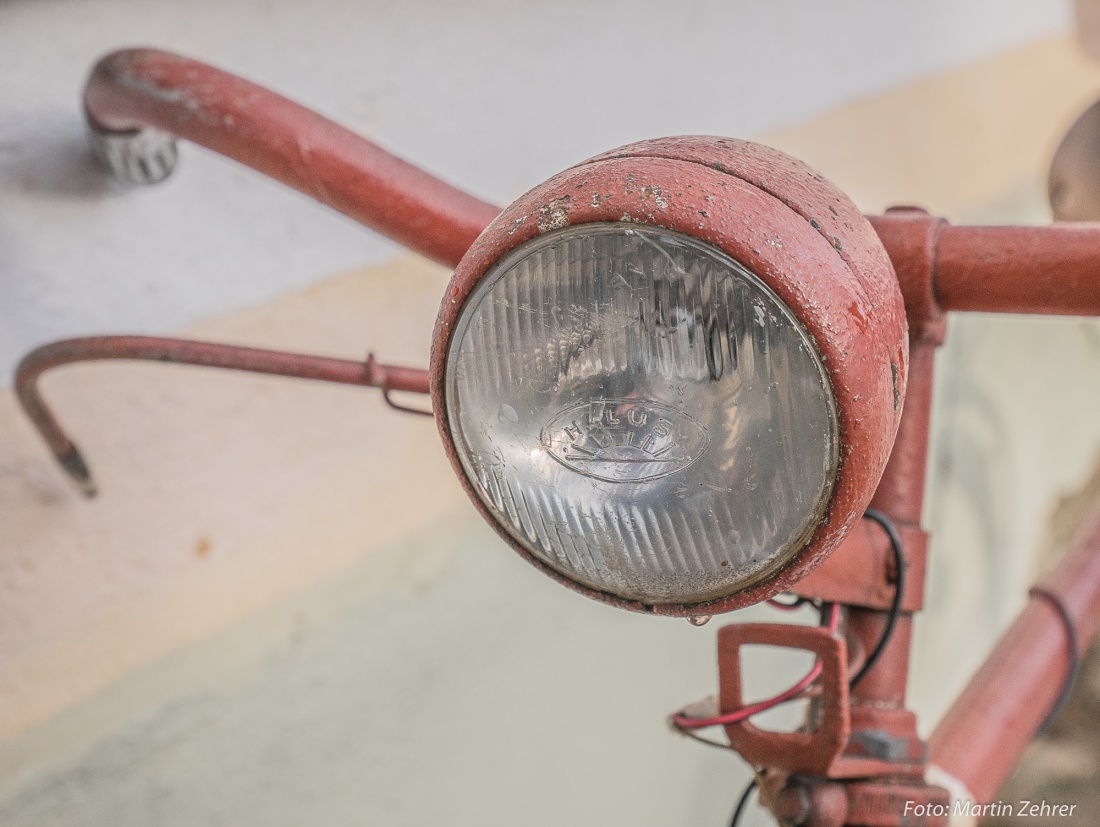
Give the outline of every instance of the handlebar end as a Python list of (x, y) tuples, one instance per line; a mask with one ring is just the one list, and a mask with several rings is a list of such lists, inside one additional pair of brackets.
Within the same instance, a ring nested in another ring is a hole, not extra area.
[(58, 462), (74, 482), (83, 495), (87, 498), (94, 498), (98, 492), (98, 487), (85, 460), (76, 446), (72, 445), (69, 450), (55, 455)]
[(93, 154), (102, 166), (115, 178), (125, 184), (136, 186), (156, 184), (168, 178), (174, 170), (178, 161), (178, 151), (177, 142), (173, 136), (155, 129), (145, 128), (132, 131), (113, 131), (102, 129), (89, 121), (88, 134)]

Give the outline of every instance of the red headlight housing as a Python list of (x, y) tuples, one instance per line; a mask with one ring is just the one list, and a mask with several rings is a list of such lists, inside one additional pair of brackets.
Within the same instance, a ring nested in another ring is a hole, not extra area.
[(885, 466), (898, 425), (907, 372), (907, 329), (901, 295), (890, 261), (870, 224), (846, 196), (799, 161), (761, 145), (721, 138), (684, 137), (642, 142), (598, 156), (539, 185), (501, 213), (458, 264), (441, 309), (432, 346), (432, 402), (449, 456), (474, 503), (504, 539), (538, 568), (585, 594), (622, 607), (670, 615), (714, 614), (760, 601), (795, 583), (831, 553), (865, 509)]

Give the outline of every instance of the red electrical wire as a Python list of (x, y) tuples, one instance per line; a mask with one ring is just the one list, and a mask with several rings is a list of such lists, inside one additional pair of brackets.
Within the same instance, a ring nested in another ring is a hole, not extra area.
[[(775, 696), (741, 708), (733, 712), (707, 718), (693, 717), (678, 713), (671, 715), (671, 721), (675, 726), (685, 729), (698, 729), (720, 725), (726, 725), (739, 722), (768, 710), (796, 697), (806, 690), (820, 675), (823, 668), (818, 660), (804, 678), (790, 688)], [(829, 630), (835, 635), (839, 627), (839, 604), (832, 604), (830, 609)]]

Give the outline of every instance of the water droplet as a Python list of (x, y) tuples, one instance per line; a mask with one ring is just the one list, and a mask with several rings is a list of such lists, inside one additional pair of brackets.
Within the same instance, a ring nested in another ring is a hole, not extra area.
[(712, 615), (697, 615), (695, 616), (691, 616), (687, 618), (689, 623), (693, 626), (699, 627), (705, 625), (711, 620)]

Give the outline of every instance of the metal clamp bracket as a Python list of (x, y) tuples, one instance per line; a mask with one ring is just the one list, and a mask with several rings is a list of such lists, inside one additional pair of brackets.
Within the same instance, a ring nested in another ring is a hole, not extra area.
[(722, 714), (733, 713), (745, 707), (740, 652), (745, 645), (763, 645), (806, 650), (816, 654), (823, 669), (818, 682), (821, 694), (809, 719), (814, 722), (813, 728), (795, 732), (773, 732), (760, 729), (746, 720), (724, 726), (731, 746), (753, 765), (783, 769), (791, 773), (802, 773), (826, 776), (849, 742), (850, 728), (846, 666), (847, 656), (845, 641), (823, 627), (780, 624), (734, 624), (723, 627), (718, 634), (720, 709)]

